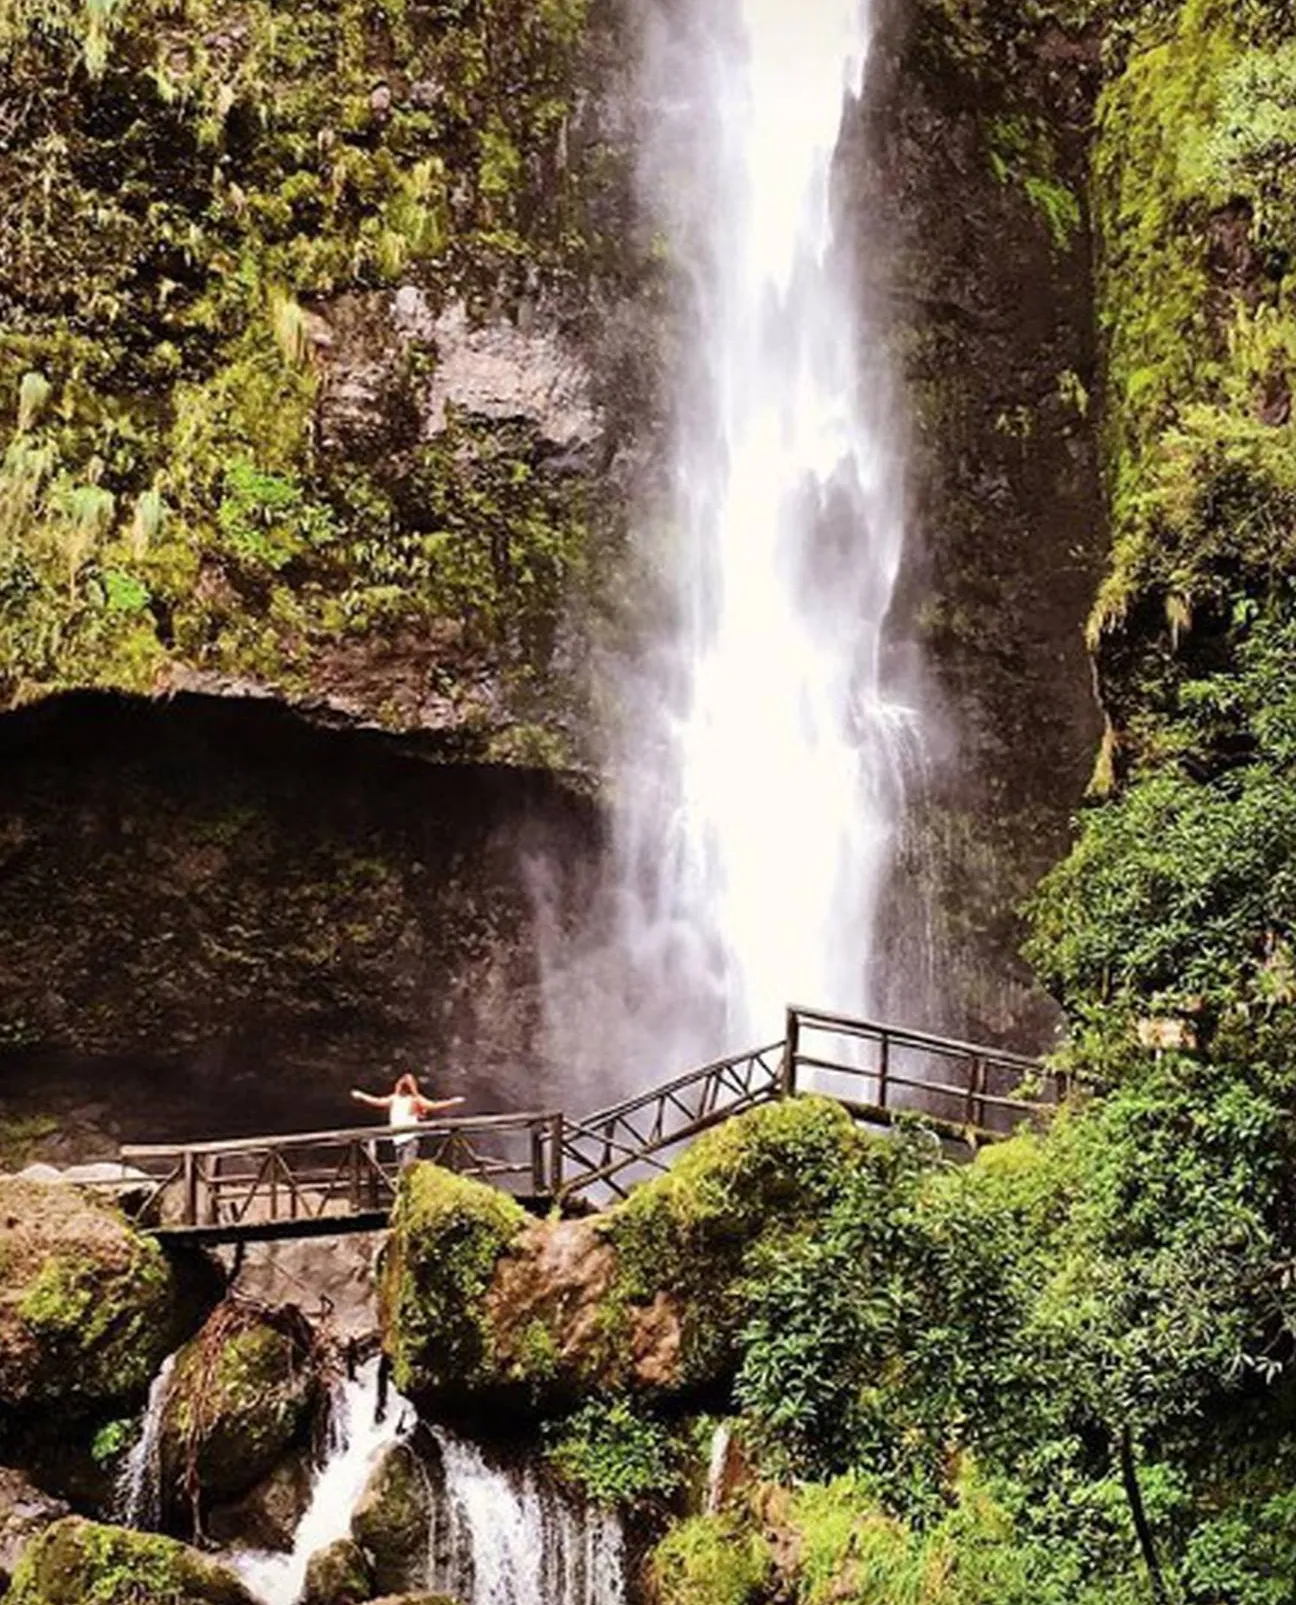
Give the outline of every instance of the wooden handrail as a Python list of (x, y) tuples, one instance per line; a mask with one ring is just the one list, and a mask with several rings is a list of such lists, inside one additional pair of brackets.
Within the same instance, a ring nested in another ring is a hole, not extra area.
[[(874, 1083), (862, 1099), (836, 1098), (860, 1119), (889, 1122), (910, 1111), (894, 1102), (897, 1089), (963, 1103), (961, 1120), (914, 1110), (946, 1134), (972, 1141), (1005, 1134), (986, 1127), (987, 1110), (1039, 1114), (1057, 1101), (1009, 1096), (989, 1071), (1008, 1072), (1019, 1083), (1029, 1075), (1062, 1089), (1065, 1079), (1024, 1055), (795, 1005), (787, 1010), (786, 1038), (716, 1060), (577, 1120), (555, 1110), (452, 1117), (397, 1126), (379, 1125), (179, 1144), (131, 1144), (121, 1148), (122, 1162), (153, 1168), (144, 1208), (153, 1208), (179, 1188), (181, 1228), (217, 1240), (222, 1236), (286, 1235), (297, 1230), (368, 1229), (386, 1213), (397, 1187), (401, 1162), (390, 1140), (415, 1137), (437, 1162), (483, 1180), (527, 1177), (536, 1196), (563, 1200), (602, 1186), (623, 1197), (637, 1167), (666, 1168), (655, 1156), (752, 1107), (795, 1094), (798, 1069), (816, 1070)], [(877, 1043), (876, 1063), (853, 1064), (802, 1050), (809, 1031)], [(938, 1082), (905, 1072), (895, 1058), (907, 1050), (962, 1066)], [(526, 1139), (517, 1156), (491, 1139)]]
[(445, 1130), (529, 1130), (534, 1126), (552, 1122), (558, 1112), (523, 1112), (492, 1115), (457, 1117), (398, 1126), (372, 1124), (367, 1126), (293, 1134), (225, 1139), (213, 1141), (142, 1145), (123, 1145), (120, 1151), (123, 1160), (189, 1153), (213, 1154), (227, 1152), (289, 1148), (366, 1139), (379, 1139), (415, 1134), (426, 1136)]
[(863, 1020), (793, 1004), (789, 1009), (803, 1028), (822, 1029), (867, 1040), (889, 1038), (892, 1043), (962, 1058), (978, 1058), (1025, 1071), (1053, 1075), (1039, 1059), (1005, 1050), (882, 1023)]

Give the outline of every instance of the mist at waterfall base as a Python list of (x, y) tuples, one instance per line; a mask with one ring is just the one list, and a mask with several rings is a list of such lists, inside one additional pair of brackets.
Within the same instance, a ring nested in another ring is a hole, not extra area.
[(834, 156), (844, 124), (859, 114), (874, 23), (871, 0), (684, 0), (644, 16), (643, 190), (646, 208), (669, 243), (680, 317), (667, 359), (674, 369), (670, 482), (639, 517), (639, 558), (654, 628), (633, 652), (601, 666), (621, 710), (621, 738), (608, 763), (614, 778), (611, 866), (587, 930), (555, 939), (548, 962), (549, 1057), (569, 1074), (631, 1085), (782, 1034), (782, 1006), (791, 1000), (864, 1013), (880, 993), (885, 960), (876, 925), (909, 779), (922, 765), (918, 717), (889, 687), (884, 633), (902, 548), (903, 509), (892, 400), (878, 336), (866, 323), (855, 263), (861, 241), (845, 239), (834, 189)]

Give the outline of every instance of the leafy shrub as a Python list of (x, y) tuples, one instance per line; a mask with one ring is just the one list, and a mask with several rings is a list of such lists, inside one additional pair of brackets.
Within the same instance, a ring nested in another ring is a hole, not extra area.
[(580, 1486), (591, 1498), (603, 1504), (614, 1505), (672, 1493), (682, 1481), (678, 1447), (667, 1427), (651, 1416), (636, 1412), (627, 1399), (591, 1399), (550, 1434), (549, 1458), (563, 1476)]

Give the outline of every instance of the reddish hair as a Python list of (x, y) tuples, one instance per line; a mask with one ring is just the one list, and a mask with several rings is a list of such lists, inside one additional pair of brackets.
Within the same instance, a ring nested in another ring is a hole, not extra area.
[(394, 1095), (418, 1096), (418, 1083), (413, 1074), (405, 1073), (399, 1077), (395, 1084)]

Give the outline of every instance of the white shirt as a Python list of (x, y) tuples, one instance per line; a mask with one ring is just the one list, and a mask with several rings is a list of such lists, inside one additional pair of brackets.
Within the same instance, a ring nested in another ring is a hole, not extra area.
[(389, 1110), (389, 1124), (396, 1126), (412, 1125), (418, 1122), (417, 1102), (411, 1095), (399, 1094), (393, 1097)]

